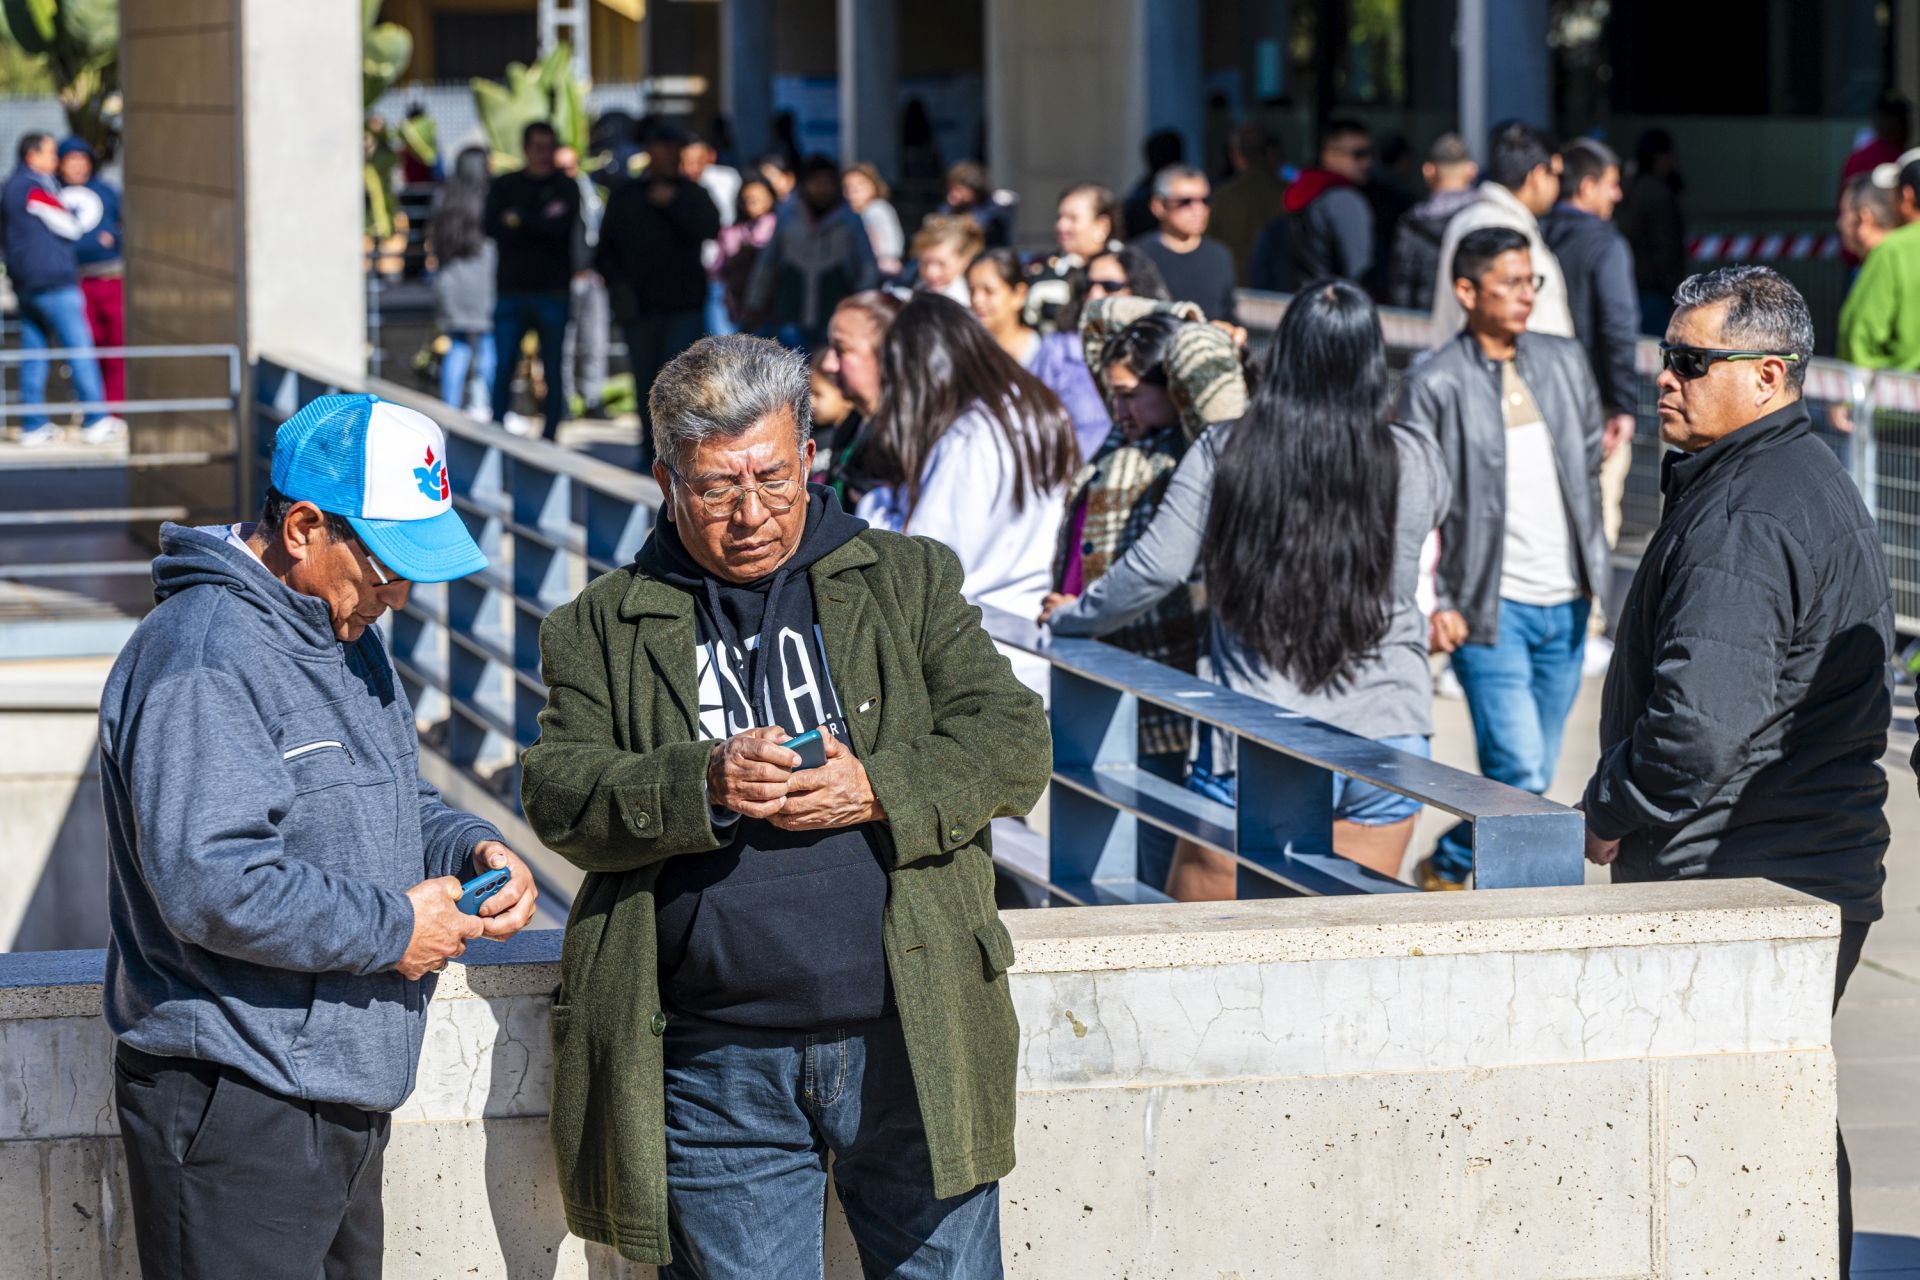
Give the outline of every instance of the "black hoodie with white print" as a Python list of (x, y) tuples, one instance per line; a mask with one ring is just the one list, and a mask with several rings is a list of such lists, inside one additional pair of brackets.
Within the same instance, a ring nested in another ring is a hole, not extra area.
[[(661, 989), (668, 1008), (716, 1021), (776, 1029), (817, 1030), (879, 1017), (893, 1006), (881, 935), (888, 885), (872, 825), (808, 832), (785, 831), (764, 820), (737, 817), (730, 845), (714, 852), (668, 859), (655, 884)], [(733, 583), (713, 576), (691, 559), (671, 521), (663, 520), (653, 533), (665, 580), (694, 596), (701, 735), (719, 741), (751, 728), (776, 724), (791, 737), (819, 727), (851, 748), (844, 711), (831, 679), (807, 569), (868, 527), (843, 511), (827, 490), (811, 487), (805, 529), (795, 554), (772, 574), (751, 583)]]

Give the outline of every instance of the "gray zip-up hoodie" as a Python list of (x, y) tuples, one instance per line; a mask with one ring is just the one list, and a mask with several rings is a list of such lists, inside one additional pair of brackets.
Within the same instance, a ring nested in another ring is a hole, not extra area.
[(413, 713), (374, 629), (347, 645), (333, 637), (326, 603), (286, 588), (220, 528), (165, 526), (153, 571), (158, 605), (129, 639), (102, 690), (99, 757), (108, 831), (110, 931), (103, 1004), (113, 1034), (144, 1052), (219, 1062), (282, 1094), (385, 1111), (398, 1107), (412, 1090), (433, 980), (407, 981), (394, 970), (411, 937), (413, 912), (404, 890), (428, 877), (469, 874), (475, 844), (501, 836), (489, 823), (450, 809), (420, 777)]

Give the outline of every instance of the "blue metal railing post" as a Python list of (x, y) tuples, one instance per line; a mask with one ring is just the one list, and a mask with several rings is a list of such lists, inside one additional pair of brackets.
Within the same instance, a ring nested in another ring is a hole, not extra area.
[(1561, 812), (1481, 816), (1473, 822), (1474, 882), (1477, 889), (1503, 889), (1578, 884), (1584, 881), (1585, 824), (1581, 813), (1569, 810)]
[[(1051, 671), (1050, 715), (1055, 769), (1132, 767), (1137, 763), (1139, 699), (1131, 693), (1086, 679), (1056, 666)], [(1068, 787), (1054, 787), (1049, 818), (1049, 879), (1052, 883), (1137, 881), (1138, 818)]]
[[(1237, 895), (1240, 899), (1296, 895), (1275, 876), (1288, 877), (1290, 863), (1298, 854), (1330, 855), (1332, 851), (1332, 774), (1323, 768), (1243, 739), (1237, 741), (1236, 832), (1237, 850), (1242, 860), (1237, 872)], [(1265, 867), (1271, 874), (1260, 874), (1249, 862)]]

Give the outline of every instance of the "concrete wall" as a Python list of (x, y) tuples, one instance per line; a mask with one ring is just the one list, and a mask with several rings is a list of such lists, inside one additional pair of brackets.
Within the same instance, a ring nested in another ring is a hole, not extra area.
[[(1760, 882), (1009, 913), (1019, 958), (1012, 983), (1022, 1022), (1020, 1165), (1004, 1186), (1004, 1239), (1010, 1276), (1662, 1277), (1832, 1275), (1834, 1071), (1827, 1018), (1838, 920), (1830, 907)], [(435, 1003), (416, 1093), (399, 1114), (386, 1166), (390, 1278), (641, 1275), (563, 1232), (542, 1121), (549, 1089), (546, 1018), (560, 935), (542, 931), (448, 972)], [(114, 1135), (109, 1038), (98, 1016), (100, 953), (0, 957), (0, 1252), (14, 1278), (135, 1275), (123, 1159)], [(842, 1225), (829, 1230), (829, 1275), (857, 1275)]]
[[(365, 292), (362, 252), (360, 5), (354, 0), (123, 0), (121, 66), (124, 87), (127, 335), (129, 344), (238, 343), (248, 359), (266, 347), (329, 367), (362, 368), (365, 358)], [(198, 413), (132, 419), (132, 450), (140, 453), (251, 448), (250, 421)], [(135, 472), (134, 504), (181, 503), (206, 513), (229, 510), (235, 503), (231, 466)], [(225, 395), (225, 364), (203, 360), (130, 362), (129, 395), (136, 399)]]
[(62, 660), (0, 663), (0, 869), (0, 952), (104, 946), (107, 936), (105, 881), (105, 829), (97, 768), (98, 696), (111, 659)]

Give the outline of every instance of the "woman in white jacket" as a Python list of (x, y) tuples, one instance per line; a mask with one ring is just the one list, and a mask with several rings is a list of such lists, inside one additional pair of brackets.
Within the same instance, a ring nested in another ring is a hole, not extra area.
[(1064, 508), (1065, 487), (1080, 463), (1072, 421), (1056, 396), (1001, 349), (967, 310), (939, 294), (918, 293), (901, 310), (889, 330), (882, 353), (883, 399), (872, 426), (875, 470), (884, 483), (863, 499), (856, 512), (875, 526), (933, 538), (955, 550), (965, 573), (963, 592), (969, 602), (1031, 619), (1051, 586), (1051, 557)]

